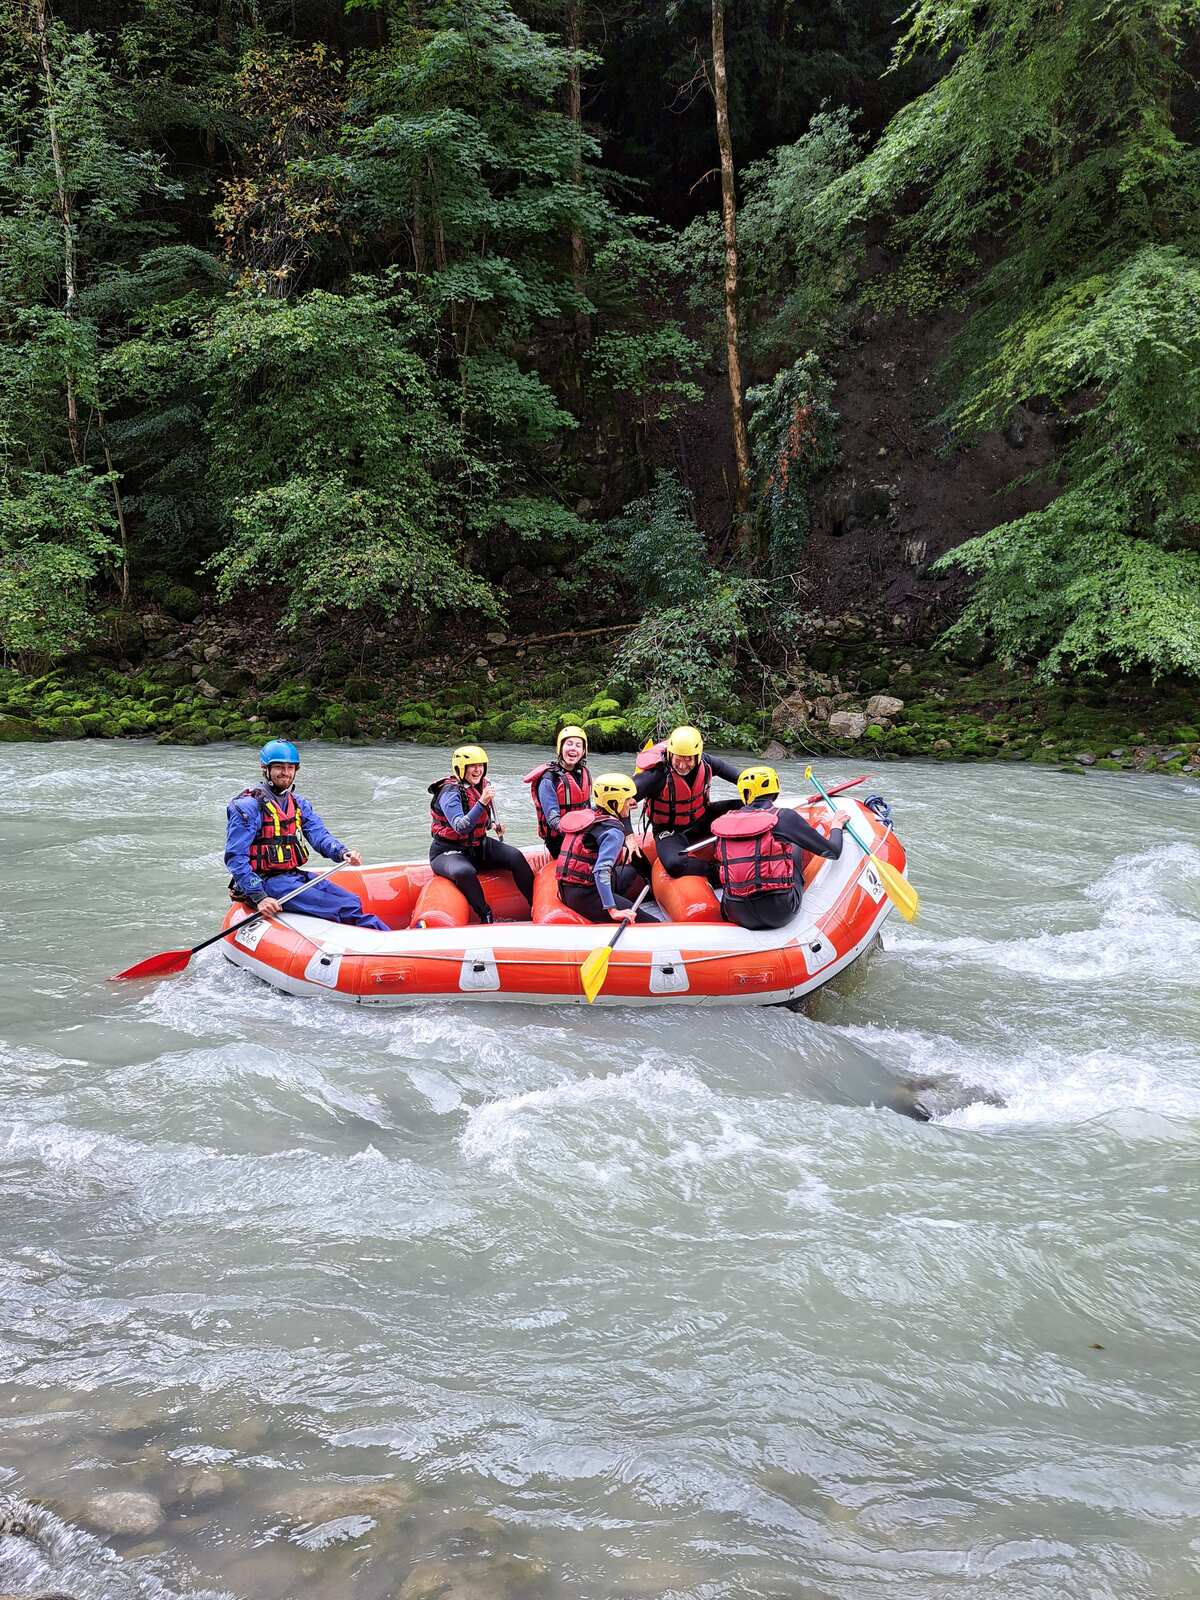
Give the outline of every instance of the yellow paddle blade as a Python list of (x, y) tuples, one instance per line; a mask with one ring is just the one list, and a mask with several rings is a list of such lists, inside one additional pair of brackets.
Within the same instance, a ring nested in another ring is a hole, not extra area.
[(870, 859), (884, 886), (889, 897), (902, 916), (910, 923), (914, 921), (918, 915), (920, 903), (917, 891), (897, 869), (873, 854)]
[(582, 964), (580, 970), (581, 983), (588, 1004), (592, 1004), (604, 985), (609, 967), (611, 948), (607, 944), (592, 951)]

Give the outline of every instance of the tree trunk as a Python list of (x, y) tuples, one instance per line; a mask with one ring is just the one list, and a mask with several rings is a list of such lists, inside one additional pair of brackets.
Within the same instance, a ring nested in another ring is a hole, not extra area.
[(737, 473), (736, 506), (739, 544), (748, 547), (750, 536), (748, 516), (751, 484), (750, 459), (743, 398), (738, 329), (738, 265), (735, 185), (732, 142), (729, 119), (724, 32), (724, 0), (712, 0), (712, 35), (713, 81), (718, 141), (721, 161), (722, 207), (725, 249), (724, 291), (727, 357), (733, 439)]
[[(577, 57), (573, 54), (567, 77), (567, 111), (574, 128), (576, 141), (573, 168), (573, 180), (577, 189), (583, 191), (581, 73)], [(587, 260), (585, 240), (578, 226), (571, 227), (570, 240), (573, 283), (578, 296), (586, 296)], [(581, 0), (566, 0), (566, 42), (569, 50), (574, 53), (582, 49)], [(589, 316), (581, 310), (577, 310), (575, 317), (576, 332), (580, 343), (587, 340), (590, 330)]]
[[(65, 291), (64, 315), (70, 320), (74, 318), (77, 293), (77, 247), (73, 216), (72, 196), (68, 188), (55, 107), (55, 85), (49, 50), (46, 0), (33, 0), (32, 31), (46, 89), (46, 117), (55, 176), (57, 207), (61, 226)], [(66, 364), (67, 418), (70, 445), (75, 465), (81, 465), (83, 458), (80, 440), (77, 387), (70, 354)]]
[(121, 588), (120, 595), (122, 608), (128, 604), (130, 581), (129, 538), (124, 508), (104, 421), (103, 413), (97, 412), (97, 423), (106, 464), (111, 480), (111, 485), (122, 550)]

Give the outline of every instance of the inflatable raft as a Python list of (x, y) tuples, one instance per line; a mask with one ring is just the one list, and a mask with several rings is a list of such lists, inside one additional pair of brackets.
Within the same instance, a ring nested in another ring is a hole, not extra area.
[[(611, 937), (616, 925), (588, 923), (558, 898), (553, 863), (540, 845), (525, 852), (536, 874), (533, 919), (508, 873), (481, 873), (481, 883), (496, 920), (491, 926), (477, 923), (457, 888), (433, 874), (426, 860), (341, 870), (337, 881), (361, 897), (363, 905), (395, 930), (387, 932), (348, 927), (290, 912), (257, 920), (220, 944), (228, 960), (283, 991), (360, 1005), (391, 1006), (442, 1000), (585, 1004), (579, 970), (588, 954)], [(704, 877), (670, 879), (654, 858), (653, 839), (642, 841), (651, 860), (655, 899), (670, 921), (628, 927), (614, 952), (598, 1003), (629, 1005), (713, 1004), (760, 1005), (788, 1003), (811, 993), (852, 965), (873, 943), (892, 906), (869, 857), (847, 836), (840, 860), (808, 859), (801, 910), (793, 921), (776, 930), (750, 933), (722, 919), (718, 899)], [(837, 803), (877, 855), (901, 873), (905, 868), (905, 851), (892, 830), (868, 807), (845, 796)], [(793, 807), (818, 830), (827, 834), (834, 819), (822, 802), (805, 800)], [(242, 906), (231, 906), (224, 925), (233, 928), (246, 915)]]

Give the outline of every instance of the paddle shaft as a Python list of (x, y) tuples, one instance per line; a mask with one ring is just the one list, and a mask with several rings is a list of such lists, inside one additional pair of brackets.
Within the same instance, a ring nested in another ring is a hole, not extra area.
[[(265, 912), (257, 910), (233, 925), (202, 941), (191, 949), (189, 954), (193, 955), (265, 916)], [(342, 868), (348, 863), (338, 862), (309, 878), (301, 885), (278, 898), (278, 904), (281, 906)]]
[[(843, 825), (843, 831), (847, 832), (867, 857), (872, 857), (874, 852), (855, 831), (847, 820)], [(807, 780), (811, 782), (830, 809), (836, 814), (837, 810), (830, 796), (822, 787), (818, 779), (811, 772), (806, 774)]]

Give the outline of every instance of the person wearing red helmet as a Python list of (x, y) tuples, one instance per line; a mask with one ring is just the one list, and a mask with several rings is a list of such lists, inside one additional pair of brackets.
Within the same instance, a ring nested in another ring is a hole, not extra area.
[[(230, 894), (271, 916), (279, 913), (279, 898), (306, 882), (303, 870), (311, 849), (330, 860), (360, 866), (361, 855), (334, 837), (306, 799), (295, 794), (294, 785), (300, 761), (299, 749), (291, 741), (269, 740), (259, 752), (262, 783), (237, 794), (228, 804), (225, 863), (231, 873)], [(387, 925), (374, 915), (364, 912), (359, 897), (325, 879), (288, 902), (293, 912), (388, 932)]]

